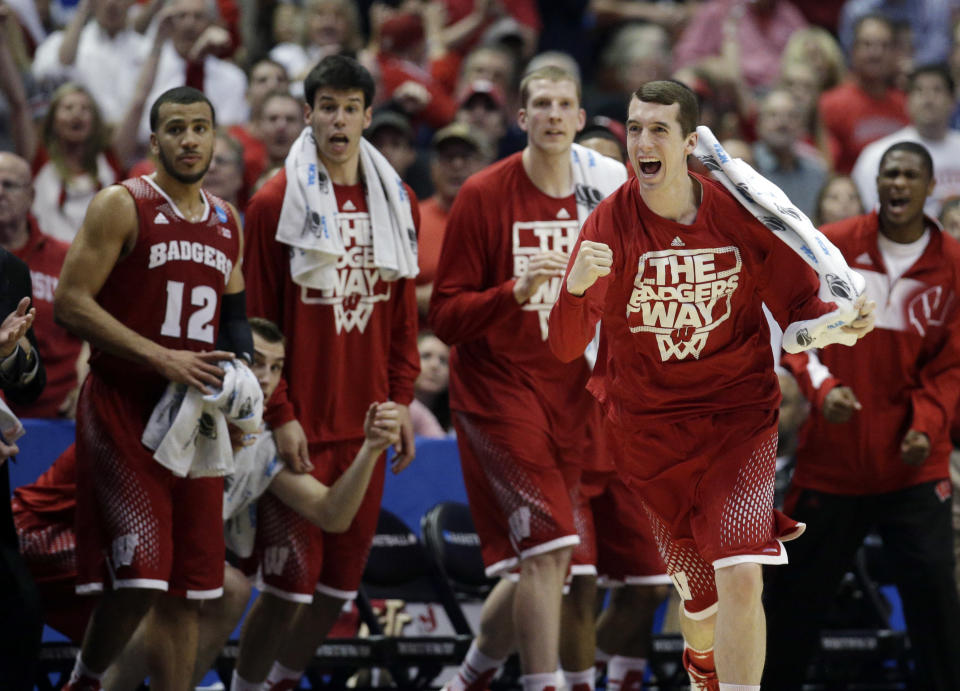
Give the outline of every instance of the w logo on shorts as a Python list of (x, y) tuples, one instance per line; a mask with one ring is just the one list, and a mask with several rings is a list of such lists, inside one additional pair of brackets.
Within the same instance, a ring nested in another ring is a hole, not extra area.
[(531, 536), (531, 512), (529, 507), (525, 506), (521, 506), (510, 515), (509, 520), (511, 539), (516, 547), (525, 539)]
[(139, 543), (139, 536), (133, 532), (119, 537), (114, 540), (112, 546), (112, 556), (114, 568), (129, 566), (132, 564), (134, 554)]
[(263, 564), (264, 573), (268, 575), (281, 575), (290, 552), (289, 548), (284, 546), (271, 546), (264, 549)]

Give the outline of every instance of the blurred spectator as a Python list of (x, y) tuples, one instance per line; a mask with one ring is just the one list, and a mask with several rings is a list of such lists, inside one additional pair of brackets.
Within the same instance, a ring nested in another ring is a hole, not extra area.
[(905, 94), (891, 85), (897, 69), (893, 47), (894, 33), (892, 24), (883, 17), (869, 15), (861, 18), (855, 27), (851, 56), (851, 73), (844, 83), (822, 94), (820, 101), (820, 110), (824, 125), (837, 142), (838, 152), (835, 162), (837, 172), (850, 173), (857, 157), (866, 145), (908, 124), (905, 108)]
[(843, 175), (831, 175), (819, 190), (815, 208), (811, 219), (817, 227), (830, 223), (834, 223), (864, 213), (864, 208), (857, 187), (850, 177)]
[(414, 384), (414, 399), (409, 407), (415, 435), (430, 438), (445, 438), (451, 425), (451, 415), (449, 405), (449, 347), (429, 331), (422, 331), (418, 336), (418, 349), (420, 357), (420, 372)]
[(754, 89), (772, 85), (779, 73), (781, 55), (793, 31), (806, 27), (807, 23), (800, 12), (787, 0), (709, 0), (699, 8), (682, 34), (674, 52), (676, 65), (682, 67), (705, 59), (718, 58), (735, 59), (738, 69), (748, 87)]
[(672, 61), (670, 36), (663, 28), (652, 24), (641, 25), (629, 24), (618, 30), (602, 50), (596, 79), (585, 85), (584, 108), (592, 115), (603, 115), (616, 120), (623, 120), (626, 116), (630, 94), (645, 82), (667, 78), (670, 74)]
[[(627, 158), (626, 147), (626, 130), (622, 123), (604, 116), (596, 116), (588, 120), (584, 127), (577, 135), (576, 142), (622, 163), (626, 163)], [(628, 172), (632, 170), (632, 166), (627, 166)]]
[(849, 0), (843, 4), (839, 28), (839, 34), (841, 42), (847, 52), (852, 54), (856, 23), (863, 17), (875, 14), (885, 16), (894, 24), (908, 27), (912, 40), (908, 47), (916, 64), (928, 64), (945, 61), (948, 57), (950, 43), (951, 15), (950, 3), (943, 0)]
[(410, 122), (404, 114), (388, 109), (381, 109), (374, 113), (370, 125), (364, 133), (364, 137), (374, 145), (387, 159), (404, 181), (411, 186), (418, 198), (427, 197), (432, 187), (429, 177), (429, 170), (425, 159), (421, 159), (414, 143), (414, 134)]
[(289, 92), (290, 85), (286, 70), (281, 64), (269, 59), (262, 59), (255, 63), (249, 71), (246, 99), (250, 109), (250, 121), (233, 125), (228, 128), (228, 133), (242, 144), (243, 154), (244, 186), (240, 193), (241, 205), (245, 204), (262, 172), (268, 155), (257, 126), (260, 121), (263, 103), (267, 96), (275, 92)]
[(781, 68), (781, 76), (778, 86), (788, 91), (793, 98), (803, 130), (802, 139), (816, 148), (825, 161), (831, 168), (838, 151), (838, 145), (825, 128), (818, 108), (819, 100), (822, 91), (816, 70), (804, 62), (796, 60), (783, 60)]
[[(89, 204), (96, 192), (122, 178), (123, 166), (111, 149), (107, 129), (100, 116), (99, 109), (87, 91), (79, 85), (67, 83), (56, 90), (40, 128), (39, 139), (29, 117), (14, 117), (14, 137), (17, 153), (30, 162), (34, 175), (34, 192), (32, 212), (45, 232), (54, 237), (69, 243), (79, 230)], [(15, 95), (11, 103), (13, 110), (26, 109), (26, 103)]]
[(561, 69), (576, 77), (577, 81), (582, 81), (579, 65), (575, 59), (568, 53), (556, 50), (552, 50), (539, 53), (532, 57), (526, 66), (523, 72), (524, 76), (544, 67), (551, 65)]
[(923, 144), (933, 158), (936, 185), (932, 193), (926, 198), (925, 211), (929, 216), (938, 217), (942, 203), (946, 198), (960, 194), (960, 132), (948, 127), (954, 103), (954, 83), (946, 64), (919, 67), (910, 77), (907, 96), (907, 110), (912, 124), (866, 146), (858, 158), (851, 175), (857, 186), (866, 209), (873, 209), (878, 202), (876, 180), (880, 159), (889, 146), (899, 141), (915, 141)]
[(660, 2), (656, 0), (590, 0), (589, 7), (599, 25), (617, 25), (633, 21), (646, 22), (658, 25), (675, 34), (682, 30), (698, 7), (697, 3), (681, 2)]
[(435, 133), (432, 142), (433, 155), (430, 170), (435, 194), (420, 203), (420, 230), (418, 238), (418, 251), (419, 273), (416, 279), (418, 308), (422, 324), (426, 317), (449, 212), (458, 191), (468, 177), (492, 162), (492, 153), (490, 145), (481, 132), (463, 123), (453, 123)]
[(79, 391), (78, 362), (83, 342), (53, 322), (53, 296), (56, 289), (61, 267), (69, 245), (44, 234), (29, 209), (34, 194), (30, 176), (30, 166), (24, 159), (12, 153), (0, 152), (0, 186), (4, 198), (0, 202), (0, 246), (26, 263), (30, 270), (34, 306), (39, 310), (33, 325), (37, 340), (37, 346), (46, 370), (47, 382), (42, 394), (34, 401), (21, 404), (11, 401), (11, 408), (18, 417), (37, 418), (74, 417), (77, 395)]
[(458, 100), (459, 105), (456, 115), (456, 121), (464, 123), (479, 132), (495, 146), (498, 159), (515, 151), (517, 145), (521, 143), (521, 137), (511, 136), (506, 102), (503, 93), (498, 85), (490, 81), (481, 79), (470, 82), (459, 95)]
[(758, 139), (753, 148), (757, 171), (779, 187), (796, 206), (808, 216), (813, 214), (818, 192), (827, 178), (827, 170), (822, 160), (812, 147), (802, 144), (800, 137), (803, 128), (800, 119), (800, 113), (790, 93), (782, 88), (770, 92), (761, 103), (756, 125)]
[[(362, 46), (359, 16), (354, 0), (305, 0), (302, 11), (294, 15), (299, 35), (292, 41), (281, 28), (278, 44), (270, 50), (269, 57), (283, 66), (293, 82), (302, 82), (309, 70), (325, 56), (345, 52), (355, 54)], [(278, 14), (285, 3), (281, 3), (276, 10)], [(285, 13), (291, 12), (286, 8)]]
[(943, 202), (939, 219), (945, 232), (960, 242), (960, 197), (951, 197)]
[[(47, 31), (40, 17), (37, 0), (5, 0), (1, 8), (9, 8), (22, 34), (23, 48), (26, 56), (33, 58), (36, 48), (47, 38)], [(8, 10), (4, 10), (5, 15)]]
[(720, 143), (732, 158), (739, 158), (752, 167), (756, 167), (753, 148), (746, 140), (735, 138), (722, 139)]
[(263, 101), (256, 125), (256, 130), (264, 146), (266, 155), (258, 173), (283, 165), (290, 148), (293, 143), (305, 127), (303, 102), (286, 91), (277, 91), (268, 95)]
[[(460, 77), (456, 86), (455, 93), (462, 93), (467, 86), (479, 80), (483, 80), (491, 82), (497, 86), (501, 94), (507, 95), (513, 94), (518, 84), (518, 63), (514, 54), (509, 50), (500, 46), (481, 46), (470, 52), (463, 60)], [(508, 112), (517, 111), (518, 105), (516, 101), (506, 100)]]
[(735, 89), (727, 88), (727, 83), (713, 74), (703, 66), (689, 66), (673, 72), (672, 78), (686, 85), (697, 95), (700, 107), (700, 124), (710, 128), (719, 139), (741, 136), (741, 132), (738, 96)]
[(843, 53), (836, 39), (827, 31), (819, 27), (808, 27), (796, 31), (790, 36), (781, 58), (781, 77), (786, 65), (797, 63), (807, 65), (814, 71), (821, 91), (834, 88), (842, 82), (846, 75), (846, 65)]
[(142, 64), (150, 45), (149, 39), (127, 27), (128, 11), (135, 0), (81, 0), (66, 29), (52, 34), (38, 47), (31, 71), (37, 80), (56, 85), (69, 81), (83, 85), (97, 103), (106, 122), (112, 124), (119, 123), (126, 111), (132, 98)]
[(416, 123), (421, 122), (435, 129), (448, 124), (455, 116), (456, 104), (441, 82), (434, 78), (427, 57), (426, 36), (422, 16), (416, 13), (401, 13), (388, 18), (379, 28), (379, 51), (377, 57), (384, 100), (392, 101)]
[(244, 186), (244, 168), (243, 147), (239, 141), (221, 129), (216, 136), (211, 163), (204, 178), (203, 188), (215, 195), (232, 204), (243, 214), (245, 205), (241, 201), (240, 194)]
[[(227, 30), (213, 23), (214, 15), (207, 0), (173, 0), (168, 10), (172, 21), (170, 38), (162, 47), (151, 88), (144, 101), (151, 104), (166, 90), (179, 86), (190, 86), (200, 89), (211, 100), (217, 115), (217, 124), (225, 126), (246, 122), (249, 117), (249, 108), (246, 99), (247, 79), (243, 71), (231, 62), (215, 57), (214, 53), (231, 44), (231, 37)], [(150, 140), (149, 113), (145, 110), (141, 120), (138, 139), (142, 144)]]

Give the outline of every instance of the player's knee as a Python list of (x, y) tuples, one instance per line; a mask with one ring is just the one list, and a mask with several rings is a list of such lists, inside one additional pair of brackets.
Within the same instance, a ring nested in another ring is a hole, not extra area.
[(636, 612), (657, 607), (669, 595), (670, 587), (666, 585), (626, 585), (622, 587), (611, 589), (611, 598), (610, 605), (618, 610), (628, 612)]
[(566, 547), (539, 554), (527, 556), (521, 562), (521, 576), (527, 578), (554, 578), (560, 575), (565, 576), (572, 552), (572, 547)]
[(595, 613), (597, 588), (596, 583), (596, 577), (591, 575), (579, 575), (571, 578), (569, 589), (565, 596), (565, 605), (569, 614), (581, 618), (593, 618)]
[(232, 614), (235, 613), (237, 620), (243, 612), (248, 602), (252, 592), (252, 587), (248, 579), (238, 570), (227, 565), (225, 572), (224, 583), (224, 604), (227, 611)]
[(763, 588), (762, 568), (759, 564), (747, 562), (720, 568), (716, 570), (716, 580), (718, 597), (721, 602), (725, 601), (742, 605), (760, 601)]

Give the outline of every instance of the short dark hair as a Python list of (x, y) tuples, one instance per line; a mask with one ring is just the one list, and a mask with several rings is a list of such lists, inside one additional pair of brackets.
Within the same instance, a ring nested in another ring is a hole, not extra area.
[(284, 335), (278, 326), (273, 322), (265, 318), (259, 317), (249, 317), (248, 320), (251, 330), (256, 334), (268, 342), (286, 344), (286, 340)]
[(909, 75), (907, 90), (909, 92), (913, 90), (916, 84), (918, 77), (928, 74), (939, 76), (947, 87), (950, 94), (953, 95), (955, 88), (955, 83), (947, 64), (942, 62), (922, 65), (915, 68)]
[(372, 105), (375, 89), (374, 81), (368, 70), (355, 59), (344, 55), (331, 55), (326, 57), (310, 70), (304, 82), (304, 92), (307, 103), (311, 108), (315, 107), (315, 97), (318, 90), (325, 87), (340, 90), (360, 89), (363, 93), (364, 101), (364, 109)]
[(568, 81), (574, 84), (576, 90), (578, 105), (582, 102), (581, 84), (577, 76), (555, 65), (547, 65), (531, 72), (523, 77), (520, 86), (521, 107), (526, 108), (530, 93), (530, 83), (536, 80), (544, 80), (556, 82)]
[(202, 102), (210, 106), (212, 125), (216, 127), (216, 118), (214, 106), (204, 93), (194, 87), (182, 86), (170, 89), (162, 93), (152, 104), (149, 117), (149, 121), (151, 132), (156, 132), (159, 124), (159, 110), (162, 105), (168, 103), (187, 105)]
[(888, 156), (897, 151), (902, 151), (914, 154), (920, 157), (924, 168), (928, 174), (928, 179), (933, 179), (934, 173), (934, 167), (931, 155), (925, 146), (919, 143), (910, 141), (902, 141), (893, 144), (885, 150), (879, 162), (878, 171), (882, 170), (884, 163)]
[(684, 136), (695, 131), (699, 120), (699, 107), (696, 94), (688, 87), (680, 81), (669, 79), (646, 82), (634, 92), (633, 96), (642, 102), (666, 105), (679, 104), (678, 121), (683, 131)]

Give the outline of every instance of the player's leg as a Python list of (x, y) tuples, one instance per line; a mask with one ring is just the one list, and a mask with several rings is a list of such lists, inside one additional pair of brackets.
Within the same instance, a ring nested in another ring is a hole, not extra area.
[(490, 681), (506, 660), (516, 649), (516, 642), (513, 620), (513, 604), (516, 587), (516, 579), (509, 576), (501, 578), (488, 595), (482, 606), (479, 630), (455, 676), (444, 685), (444, 691), (486, 691)]
[(575, 574), (569, 579), (569, 587), (562, 600), (559, 658), (567, 686), (572, 691), (586, 691), (593, 689), (594, 681), (597, 640), (596, 631), (597, 576), (593, 573)]
[(894, 570), (915, 661), (916, 688), (939, 690), (960, 688), (960, 608), (953, 575), (950, 487), (947, 480), (924, 483), (879, 497), (877, 516), (885, 550)]
[[(314, 624), (314, 616), (307, 614), (312, 607), (318, 578), (323, 564), (325, 534), (271, 494), (267, 493), (258, 501), (258, 521), (255, 554), (260, 563), (261, 593), (246, 616), (241, 633), (238, 658), (231, 686), (234, 691), (257, 689), (266, 681), (281, 653), (311, 658), (317, 644), (311, 628), (308, 640), (300, 636), (300, 630)], [(333, 453), (329, 447), (311, 454), (314, 477), (328, 485), (336, 478)]]
[(715, 656), (718, 679), (742, 685), (754, 685), (759, 689), (765, 657), (766, 637), (766, 623), (762, 603), (763, 578), (760, 564), (747, 562), (716, 569), (716, 584), (718, 596), (718, 608), (715, 627)]
[(669, 593), (668, 585), (626, 585), (612, 588), (608, 605), (597, 618), (596, 636), (596, 647), (611, 657), (607, 663), (607, 690), (612, 691), (623, 689), (637, 689), (644, 676), (651, 649), (653, 620), (657, 609)]
[(525, 676), (554, 674), (558, 666), (558, 651), (560, 632), (560, 614), (563, 589), (572, 547), (565, 547), (538, 554), (530, 555), (521, 559), (520, 579), (517, 584), (514, 600), (513, 614), (521, 665)]
[[(345, 604), (356, 597), (378, 521), (385, 477), (385, 456), (382, 456), (374, 470), (360, 506), (354, 519), (346, 531), (338, 534), (322, 533), (321, 547), (322, 551), (321, 569), (317, 577), (314, 596), (309, 606), (298, 611), (292, 625), (285, 634), (286, 639), (267, 678), (267, 689), (286, 688), (300, 677), (314, 657), (316, 649), (327, 636), (339, 617)], [(326, 475), (320, 480), (329, 485), (352, 464), (361, 444), (357, 441), (329, 444), (326, 452)]]
[(252, 589), (249, 580), (241, 571), (229, 565), (225, 565), (224, 580), (224, 594), (221, 598), (204, 602), (200, 612), (197, 652), (193, 681), (193, 686), (197, 686), (213, 665), (243, 614), (249, 601)]

